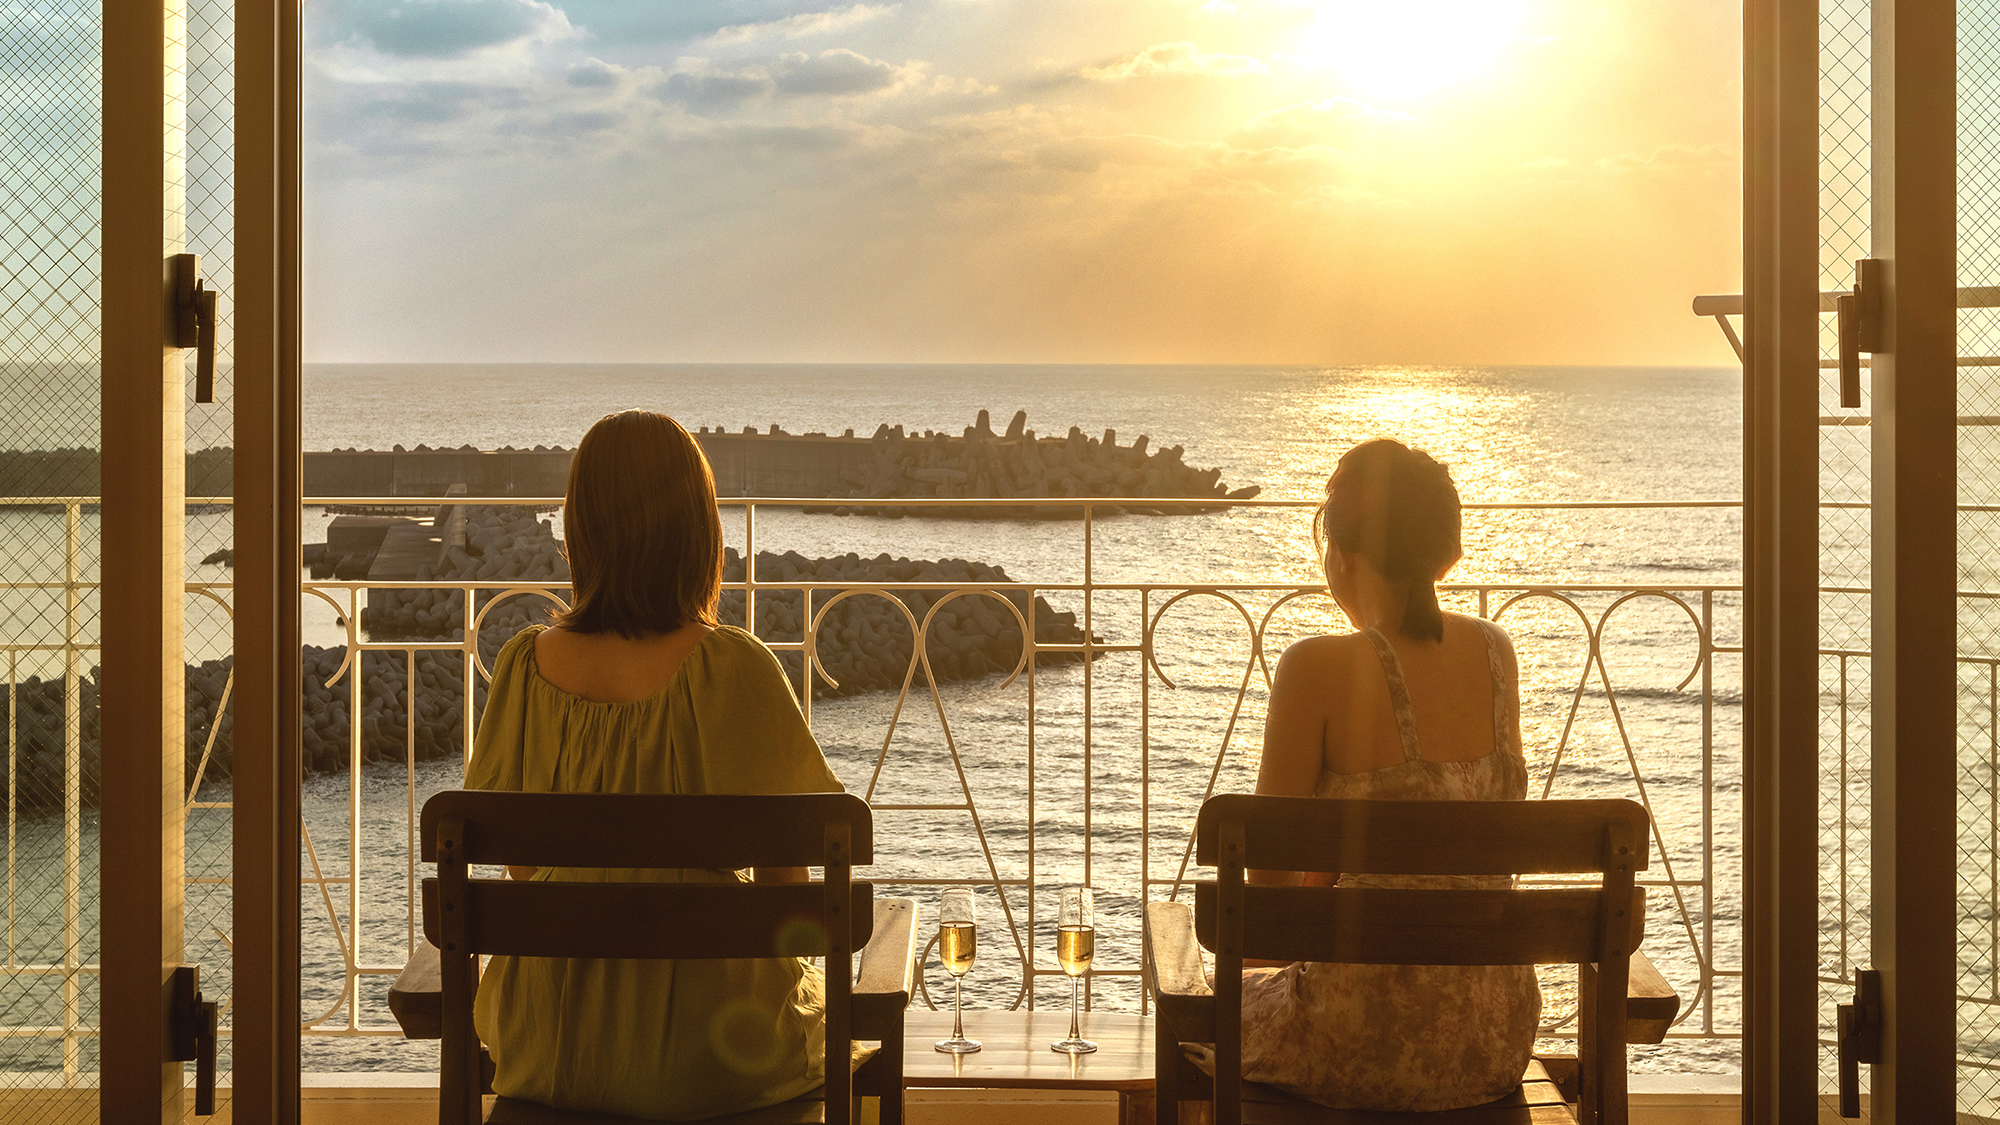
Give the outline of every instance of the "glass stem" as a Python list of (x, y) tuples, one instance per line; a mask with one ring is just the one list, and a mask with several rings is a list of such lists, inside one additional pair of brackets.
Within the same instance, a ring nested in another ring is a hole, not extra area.
[(1079, 978), (1072, 975), (1072, 1007), (1069, 1040), (1075, 1042), (1081, 1039), (1079, 1026), (1078, 1005)]
[(960, 1041), (964, 1040), (961, 1015), (962, 1009), (962, 976), (954, 975), (954, 1026), (952, 1036), (953, 1040)]

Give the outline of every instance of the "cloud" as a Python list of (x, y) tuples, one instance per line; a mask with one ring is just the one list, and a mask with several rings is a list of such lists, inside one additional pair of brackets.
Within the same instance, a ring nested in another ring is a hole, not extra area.
[(743, 102), (768, 95), (775, 86), (768, 74), (761, 70), (721, 71), (711, 68), (707, 59), (682, 59), (671, 72), (654, 88), (653, 93), (664, 100), (680, 102), (698, 110), (712, 111), (729, 109)]
[(593, 89), (616, 88), (626, 71), (622, 68), (593, 57), (570, 67), (567, 76), (568, 85), (580, 88)]
[(850, 97), (916, 85), (923, 76), (923, 64), (894, 65), (842, 47), (813, 54), (797, 52), (745, 65), (736, 70), (718, 69), (705, 58), (683, 58), (653, 90), (654, 96), (708, 110), (725, 109), (772, 94), (783, 97)]
[(803, 12), (759, 22), (729, 25), (719, 29), (707, 38), (710, 43), (720, 45), (742, 43), (761, 38), (774, 37), (793, 39), (845, 29), (896, 12), (901, 4), (873, 5), (863, 3), (829, 11)]
[(442, 125), (461, 121), (487, 110), (514, 108), (522, 104), (521, 92), (509, 88), (454, 81), (368, 84), (338, 84), (340, 107), (355, 116), (390, 127)]
[(783, 56), (772, 70), (777, 92), (789, 96), (848, 96), (874, 92), (895, 85), (908, 69), (868, 57), (846, 48), (834, 48), (813, 56), (800, 53)]
[(625, 114), (615, 110), (595, 110), (562, 113), (551, 118), (548, 124), (548, 131), (553, 134), (574, 137), (583, 134), (609, 131), (621, 127), (628, 120)]
[(550, 40), (572, 37), (576, 32), (562, 11), (539, 0), (349, 0), (328, 11), (328, 25), (336, 39), (367, 46), (383, 54), (406, 59), (451, 59), (531, 39)]
[(1251, 56), (1203, 52), (1192, 42), (1180, 41), (1152, 45), (1100, 66), (1086, 67), (1079, 72), (1083, 78), (1104, 82), (1116, 82), (1135, 78), (1168, 75), (1233, 76), (1270, 73), (1270, 69), (1264, 62)]
[[(311, 162), (329, 178), (353, 175), (380, 175), (408, 161), (435, 162), (490, 145), (496, 137), (490, 125), (531, 112), (535, 105), (519, 87), (462, 81), (340, 81), (315, 68), (309, 71), (306, 134), (313, 139)], [(318, 164), (321, 157), (333, 157), (329, 163)]]
[[(814, 34), (813, 19), (873, 7), (868, 4), (849, 4), (843, 8), (830, 8), (825, 0), (609, 0), (558, 0), (576, 26), (584, 27), (596, 41), (609, 46), (645, 46), (667, 42), (697, 42), (728, 31), (749, 38), (769, 33), (784, 37), (784, 27), (800, 28), (799, 34)], [(738, 32), (738, 28), (763, 28), (751, 34)], [(881, 10), (895, 10), (892, 3)]]

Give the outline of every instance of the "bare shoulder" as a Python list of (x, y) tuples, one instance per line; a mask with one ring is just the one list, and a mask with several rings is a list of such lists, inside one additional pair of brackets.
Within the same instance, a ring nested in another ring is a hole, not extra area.
[(1316, 676), (1339, 671), (1353, 663), (1357, 657), (1369, 654), (1368, 642), (1360, 633), (1309, 636), (1290, 645), (1281, 656), (1276, 673), (1280, 678), (1289, 675)]
[(558, 655), (563, 651), (568, 638), (575, 636), (568, 630), (554, 626), (532, 626), (522, 633), (532, 633), (532, 639), (529, 643), (538, 661), (544, 662), (554, 655)]
[(1511, 636), (1503, 626), (1490, 619), (1476, 616), (1447, 612), (1442, 615), (1448, 620), (1460, 621), (1479, 629), (1485, 630), (1493, 636), (1500, 647), (1508, 651), (1512, 651)]
[(1446, 618), (1465, 622), (1473, 628), (1482, 631), (1491, 641), (1500, 658), (1502, 668), (1511, 678), (1517, 671), (1517, 657), (1511, 636), (1503, 626), (1489, 619), (1464, 615), (1446, 613)]

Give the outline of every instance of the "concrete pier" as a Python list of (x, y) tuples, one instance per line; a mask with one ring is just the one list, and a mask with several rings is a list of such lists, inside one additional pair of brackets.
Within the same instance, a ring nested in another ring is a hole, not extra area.
[[(938, 498), (1115, 499), (1145, 511), (1147, 499), (1201, 500), (1218, 506), (1257, 495), (1257, 486), (1231, 489), (1221, 481), (1221, 471), (1186, 465), (1180, 446), (1151, 447), (1145, 434), (1122, 446), (1113, 430), (1092, 438), (1073, 426), (1063, 437), (1038, 437), (1018, 412), (1004, 434), (994, 433), (984, 410), (975, 424), (955, 433), (881, 426), (870, 436), (787, 433), (774, 424), (767, 431), (700, 429), (694, 434), (712, 465), (719, 495), (850, 499), (861, 512), (876, 500)], [(304, 491), (311, 497), (441, 497), (458, 485), (468, 497), (559, 497), (565, 494), (572, 451), (559, 448), (481, 450), (473, 447), (405, 449), (399, 445), (389, 450), (328, 450), (304, 452)], [(88, 496), (98, 494), (98, 454), (92, 449), (0, 452), (0, 496)], [(188, 454), (188, 495), (227, 496), (231, 490), (231, 450), (217, 447)], [(936, 509), (938, 515), (1021, 515), (1022, 509)], [(1197, 510), (1184, 505), (1157, 509), (1168, 513)], [(1071, 514), (1074, 510), (1052, 505), (1049, 515)]]

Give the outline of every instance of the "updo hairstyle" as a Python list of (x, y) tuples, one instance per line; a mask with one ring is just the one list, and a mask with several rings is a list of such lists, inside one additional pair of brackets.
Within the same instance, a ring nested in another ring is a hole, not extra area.
[(1441, 570), (1461, 556), (1461, 500), (1446, 467), (1423, 452), (1386, 438), (1360, 444), (1344, 454), (1328, 483), (1326, 498), (1315, 514), (1314, 537), (1324, 558), (1329, 540), (1345, 553), (1367, 559), (1392, 585), (1404, 589), (1405, 603), (1399, 631), (1411, 639), (1443, 640), (1443, 620), (1434, 585)]

